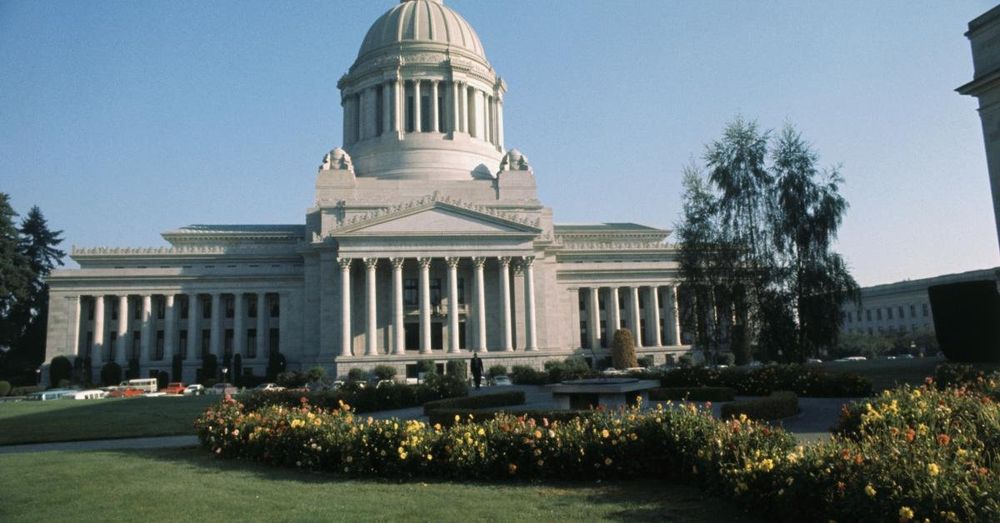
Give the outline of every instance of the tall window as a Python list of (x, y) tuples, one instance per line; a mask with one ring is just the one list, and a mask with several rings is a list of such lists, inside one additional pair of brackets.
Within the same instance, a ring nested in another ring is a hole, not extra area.
[(257, 295), (252, 295), (248, 300), (248, 318), (257, 318), (257, 311), (258, 307), (257, 300)]
[(419, 302), (418, 293), (418, 279), (408, 278), (404, 280), (404, 285), (403, 294), (404, 304), (408, 306), (417, 306)]
[(904, 309), (902, 305), (899, 305), (897, 309), (898, 313), (898, 317), (899, 319), (903, 319), (904, 317)]
[(911, 318), (915, 318), (916, 316), (916, 308), (914, 304), (910, 304), (909, 306), (910, 310), (910, 316)]
[(440, 305), (441, 297), (441, 279), (435, 278), (430, 280), (430, 297), (431, 305), (435, 306)]
[(141, 352), (141, 331), (134, 331), (132, 334), (132, 349), (130, 359), (139, 359)]
[(270, 316), (273, 318), (278, 318), (280, 315), (280, 304), (279, 295), (275, 294), (273, 295), (268, 295), (267, 300), (268, 298), (269, 304)]
[(385, 101), (382, 86), (377, 86), (375, 89), (375, 104), (376, 136), (381, 136), (385, 130), (383, 127), (383, 118)]
[(893, 318), (893, 311), (892, 307), (888, 307), (886, 308), (887, 312), (887, 319), (892, 320)]
[(247, 334), (245, 352), (248, 358), (256, 358), (257, 354), (257, 333), (256, 329), (248, 329)]
[(882, 320), (882, 310), (881, 308), (877, 308), (876, 310), (876, 314), (877, 320)]
[(154, 359), (157, 361), (163, 360), (164, 356), (164, 345), (165, 341), (164, 332), (165, 331), (159, 330), (156, 333), (155, 350), (155, 354)]
[(406, 96), (406, 132), (415, 132), (415, 112), (414, 96), (410, 94)]
[(131, 300), (130, 308), (133, 312), (133, 320), (142, 320), (142, 304), (140, 299)]
[(211, 297), (206, 296), (202, 298), (202, 307), (201, 307), (203, 319), (210, 319), (212, 316), (212, 302)]
[(110, 315), (112, 320), (117, 320), (119, 311), (119, 301), (116, 299), (110, 301)]
[(182, 360), (187, 358), (187, 354), (188, 330), (179, 330), (178, 347), (178, 351)]
[(211, 335), (211, 331), (208, 329), (203, 329), (201, 335), (201, 358), (203, 359), (210, 353)]
[(587, 310), (586, 309), (586, 298), (583, 293), (578, 292), (578, 310), (583, 311)]
[(587, 321), (580, 321), (580, 346), (583, 348), (591, 348), (588, 334), (587, 325)]
[(226, 295), (224, 298), (225, 318), (230, 319), (234, 317), (235, 297), (232, 295)]
[(225, 329), (224, 334), (224, 355), (230, 357), (233, 355), (234, 333), (233, 329)]
[(156, 306), (156, 318), (161, 320), (165, 318), (165, 310), (166, 306), (165, 301), (165, 297), (160, 296), (154, 298)]
[(922, 305), (922, 313), (923, 317), (927, 317), (929, 315), (929, 311), (928, 304), (924, 303)]
[(279, 350), (279, 328), (271, 328), (269, 332), (269, 354), (276, 354)]
[(186, 296), (179, 298), (180, 310), (180, 319), (184, 320), (188, 319), (190, 304), (189, 298)]
[(462, 305), (466, 304), (465, 297), (465, 283), (463, 278), (457, 278), (458, 303), (458, 304)]

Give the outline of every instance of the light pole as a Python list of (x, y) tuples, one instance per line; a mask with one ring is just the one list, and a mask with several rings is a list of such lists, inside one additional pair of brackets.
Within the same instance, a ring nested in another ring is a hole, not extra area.
[(222, 370), (223, 379), (223, 383), (227, 383), (227, 378), (228, 370), (230, 370), (226, 367), (225, 366)]
[(36, 375), (36, 385), (40, 385), (41, 383), (41, 375), (42, 369), (43, 368), (39, 367), (35, 369)]

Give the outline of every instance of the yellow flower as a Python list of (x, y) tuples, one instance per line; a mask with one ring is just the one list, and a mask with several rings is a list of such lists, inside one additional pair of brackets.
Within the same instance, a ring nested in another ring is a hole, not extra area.
[(613, 462), (614, 461), (610, 458), (606, 458), (604, 461), (604, 463), (606, 466), (610, 466)]
[(768, 458), (761, 461), (759, 465), (761, 470), (763, 470), (767, 472), (771, 471), (774, 467), (774, 465), (773, 460)]
[(869, 497), (873, 497), (876, 495), (876, 491), (874, 487), (870, 484), (869, 484), (864, 488), (865, 492)]
[(935, 463), (931, 463), (927, 465), (927, 470), (930, 476), (936, 476), (940, 473), (940, 469), (938, 465)]
[(485, 435), (485, 431), (484, 429), (480, 427), (478, 430), (477, 434), (480, 436), (484, 436)]
[(900, 518), (906, 520), (910, 520), (914, 517), (914, 513), (912, 509), (906, 506), (902, 506), (899, 511), (898, 514)]
[(606, 439), (610, 437), (610, 434), (608, 430), (607, 429), (603, 429), (601, 432), (601, 436)]
[(426, 457), (428, 461), (432, 461), (433, 459), (432, 453), (431, 455), (429, 452), (426, 456)]

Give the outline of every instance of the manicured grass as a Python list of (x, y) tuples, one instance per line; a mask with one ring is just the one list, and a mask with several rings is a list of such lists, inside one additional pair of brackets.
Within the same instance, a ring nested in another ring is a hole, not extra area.
[(218, 396), (200, 396), (196, 397), (165, 397), (89, 400), (26, 401), (14, 403), (0, 403), (0, 445), (136, 437), (194, 434), (192, 421), (212, 403), (218, 400)]
[(339, 521), (368, 520), (391, 521), (595, 521), (755, 521), (730, 504), (704, 495), (698, 488), (656, 482), (558, 483), (473, 483), (419, 481), (397, 482), (349, 480), (328, 475), (217, 460), (199, 449), (108, 452), (52, 452), (0, 455), (0, 470), (17, 473), (0, 474), (0, 521), (217, 521), (240, 520), (263, 521)]
[[(942, 357), (928, 357), (924, 358), (885, 360), (872, 360), (856, 362), (826, 362), (815, 365), (832, 372), (850, 372), (859, 374), (871, 380), (876, 393), (902, 384), (919, 385), (924, 383), (925, 378), (934, 375), (935, 367), (948, 361)], [(999, 365), (991, 364), (976, 364), (975, 367), (985, 371), (991, 371), (997, 369)]]

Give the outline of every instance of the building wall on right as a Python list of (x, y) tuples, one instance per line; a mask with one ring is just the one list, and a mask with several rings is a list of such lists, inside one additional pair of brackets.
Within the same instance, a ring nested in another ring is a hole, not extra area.
[(982, 280), (995, 280), (1000, 267), (991, 268), (933, 277), (865, 287), (861, 288), (861, 303), (847, 302), (841, 306), (841, 332), (874, 335), (898, 333), (934, 333), (933, 315), (927, 290), (931, 286), (958, 282)]
[(984, 139), (993, 200), (997, 233), (1000, 239), (1000, 5), (971, 21), (966, 36), (970, 41), (974, 67), (974, 80), (956, 89), (959, 93), (976, 97), (979, 102), (979, 112), (983, 129)]

